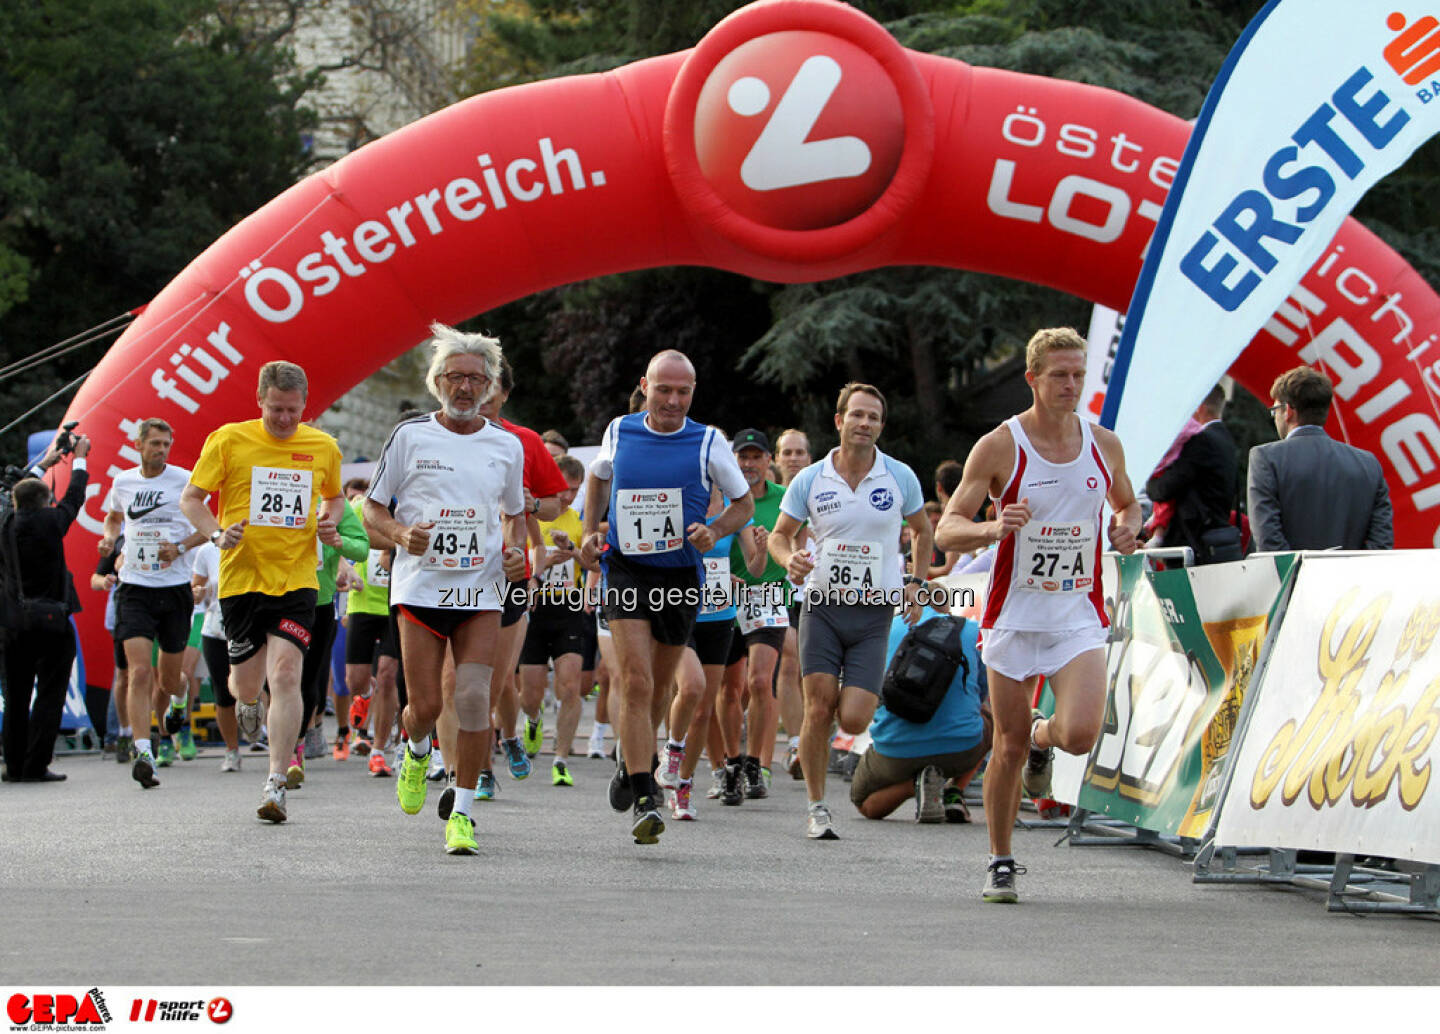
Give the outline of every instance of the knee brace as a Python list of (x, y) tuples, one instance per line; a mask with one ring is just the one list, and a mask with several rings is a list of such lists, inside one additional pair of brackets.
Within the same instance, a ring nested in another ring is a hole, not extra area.
[(466, 732), (482, 732), (490, 727), (490, 692), (493, 669), (491, 665), (476, 663), (461, 663), (456, 665), (454, 702), (459, 729)]

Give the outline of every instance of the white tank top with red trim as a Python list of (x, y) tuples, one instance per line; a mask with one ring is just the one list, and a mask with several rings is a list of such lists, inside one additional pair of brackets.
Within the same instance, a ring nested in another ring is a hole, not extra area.
[(999, 542), (990, 576), (981, 628), (1030, 631), (1060, 631), (1108, 627), (1100, 568), (1102, 538), (1101, 515), (1112, 479), (1089, 422), (1079, 418), (1083, 441), (1078, 456), (1067, 463), (1054, 463), (1040, 456), (1016, 417), (1006, 421), (1015, 444), (1014, 470), (999, 499), (993, 499), (997, 514), (1007, 505), (1026, 499), (1033, 515), (1028, 523)]

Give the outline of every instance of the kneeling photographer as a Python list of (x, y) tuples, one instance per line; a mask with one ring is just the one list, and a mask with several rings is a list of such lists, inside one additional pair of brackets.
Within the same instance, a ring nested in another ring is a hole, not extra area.
[(961, 792), (990, 751), (993, 725), (988, 706), (985, 670), (977, 650), (978, 625), (950, 614), (943, 591), (929, 594), (940, 603), (926, 607), (913, 629), (898, 615), (892, 622), (887, 652), (888, 664), (879, 705), (869, 730), (873, 741), (856, 768), (851, 785), (851, 800), (866, 818), (883, 819), (911, 797), (916, 799), (916, 822), (970, 822)]
[(72, 434), (67, 426), (37, 466), (46, 471), (73, 450), (75, 458), (67, 491), (57, 505), (49, 486), (37, 477), (21, 477), (8, 492), (14, 509), (0, 522), (0, 568), (3, 572), (3, 604), (0, 609), (4, 627), (5, 708), (3, 738), (6, 782), (59, 782), (66, 777), (49, 769), (63, 712), (66, 690), (76, 650), (69, 615), (81, 609), (64, 558), (63, 539), (84, 503), (88, 477), (85, 458), (91, 446), (88, 437)]

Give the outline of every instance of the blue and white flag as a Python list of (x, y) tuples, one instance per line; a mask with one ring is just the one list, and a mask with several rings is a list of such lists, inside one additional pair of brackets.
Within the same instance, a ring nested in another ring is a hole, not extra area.
[(1253, 20), (1231, 52), (1206, 99), (1160, 219), (1129, 308), (1101, 420), (1122, 438), (1131, 476), (1142, 482), (1185, 420), (1317, 259), (1362, 195), (1440, 128), (1440, 0), (1271, 0)]

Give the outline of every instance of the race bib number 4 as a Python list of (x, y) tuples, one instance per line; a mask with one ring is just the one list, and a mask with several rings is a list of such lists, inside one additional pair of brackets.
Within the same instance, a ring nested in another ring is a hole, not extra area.
[(311, 504), (313, 472), (306, 470), (254, 467), (252, 471), (249, 522), (252, 526), (292, 529), (303, 529), (308, 523)]
[(434, 523), (428, 547), (420, 559), (422, 570), (450, 573), (472, 572), (484, 566), (486, 559), (486, 541), (487, 519), (485, 511), (481, 507), (428, 506), (424, 512), (424, 520)]
[(123, 555), (126, 566), (133, 571), (160, 571), (170, 567), (170, 561), (160, 561), (159, 552), (161, 543), (166, 541), (166, 529), (162, 527), (132, 527), (127, 530)]
[(1019, 567), (1017, 582), (1019, 588), (1029, 591), (1056, 594), (1086, 593), (1092, 589), (1097, 572), (1089, 567), (1095, 555), (1098, 528), (1094, 520), (1063, 524), (1046, 524), (1036, 521), (1029, 522), (1016, 532)]
[(704, 562), (705, 577), (701, 606), (698, 612), (702, 615), (716, 614), (726, 609), (730, 603), (730, 566), (728, 557), (705, 557)]
[(684, 531), (683, 492), (678, 488), (665, 489), (622, 489), (617, 492), (615, 512), (616, 530), (621, 552), (630, 555), (639, 555), (667, 553), (681, 549), (685, 542)]

